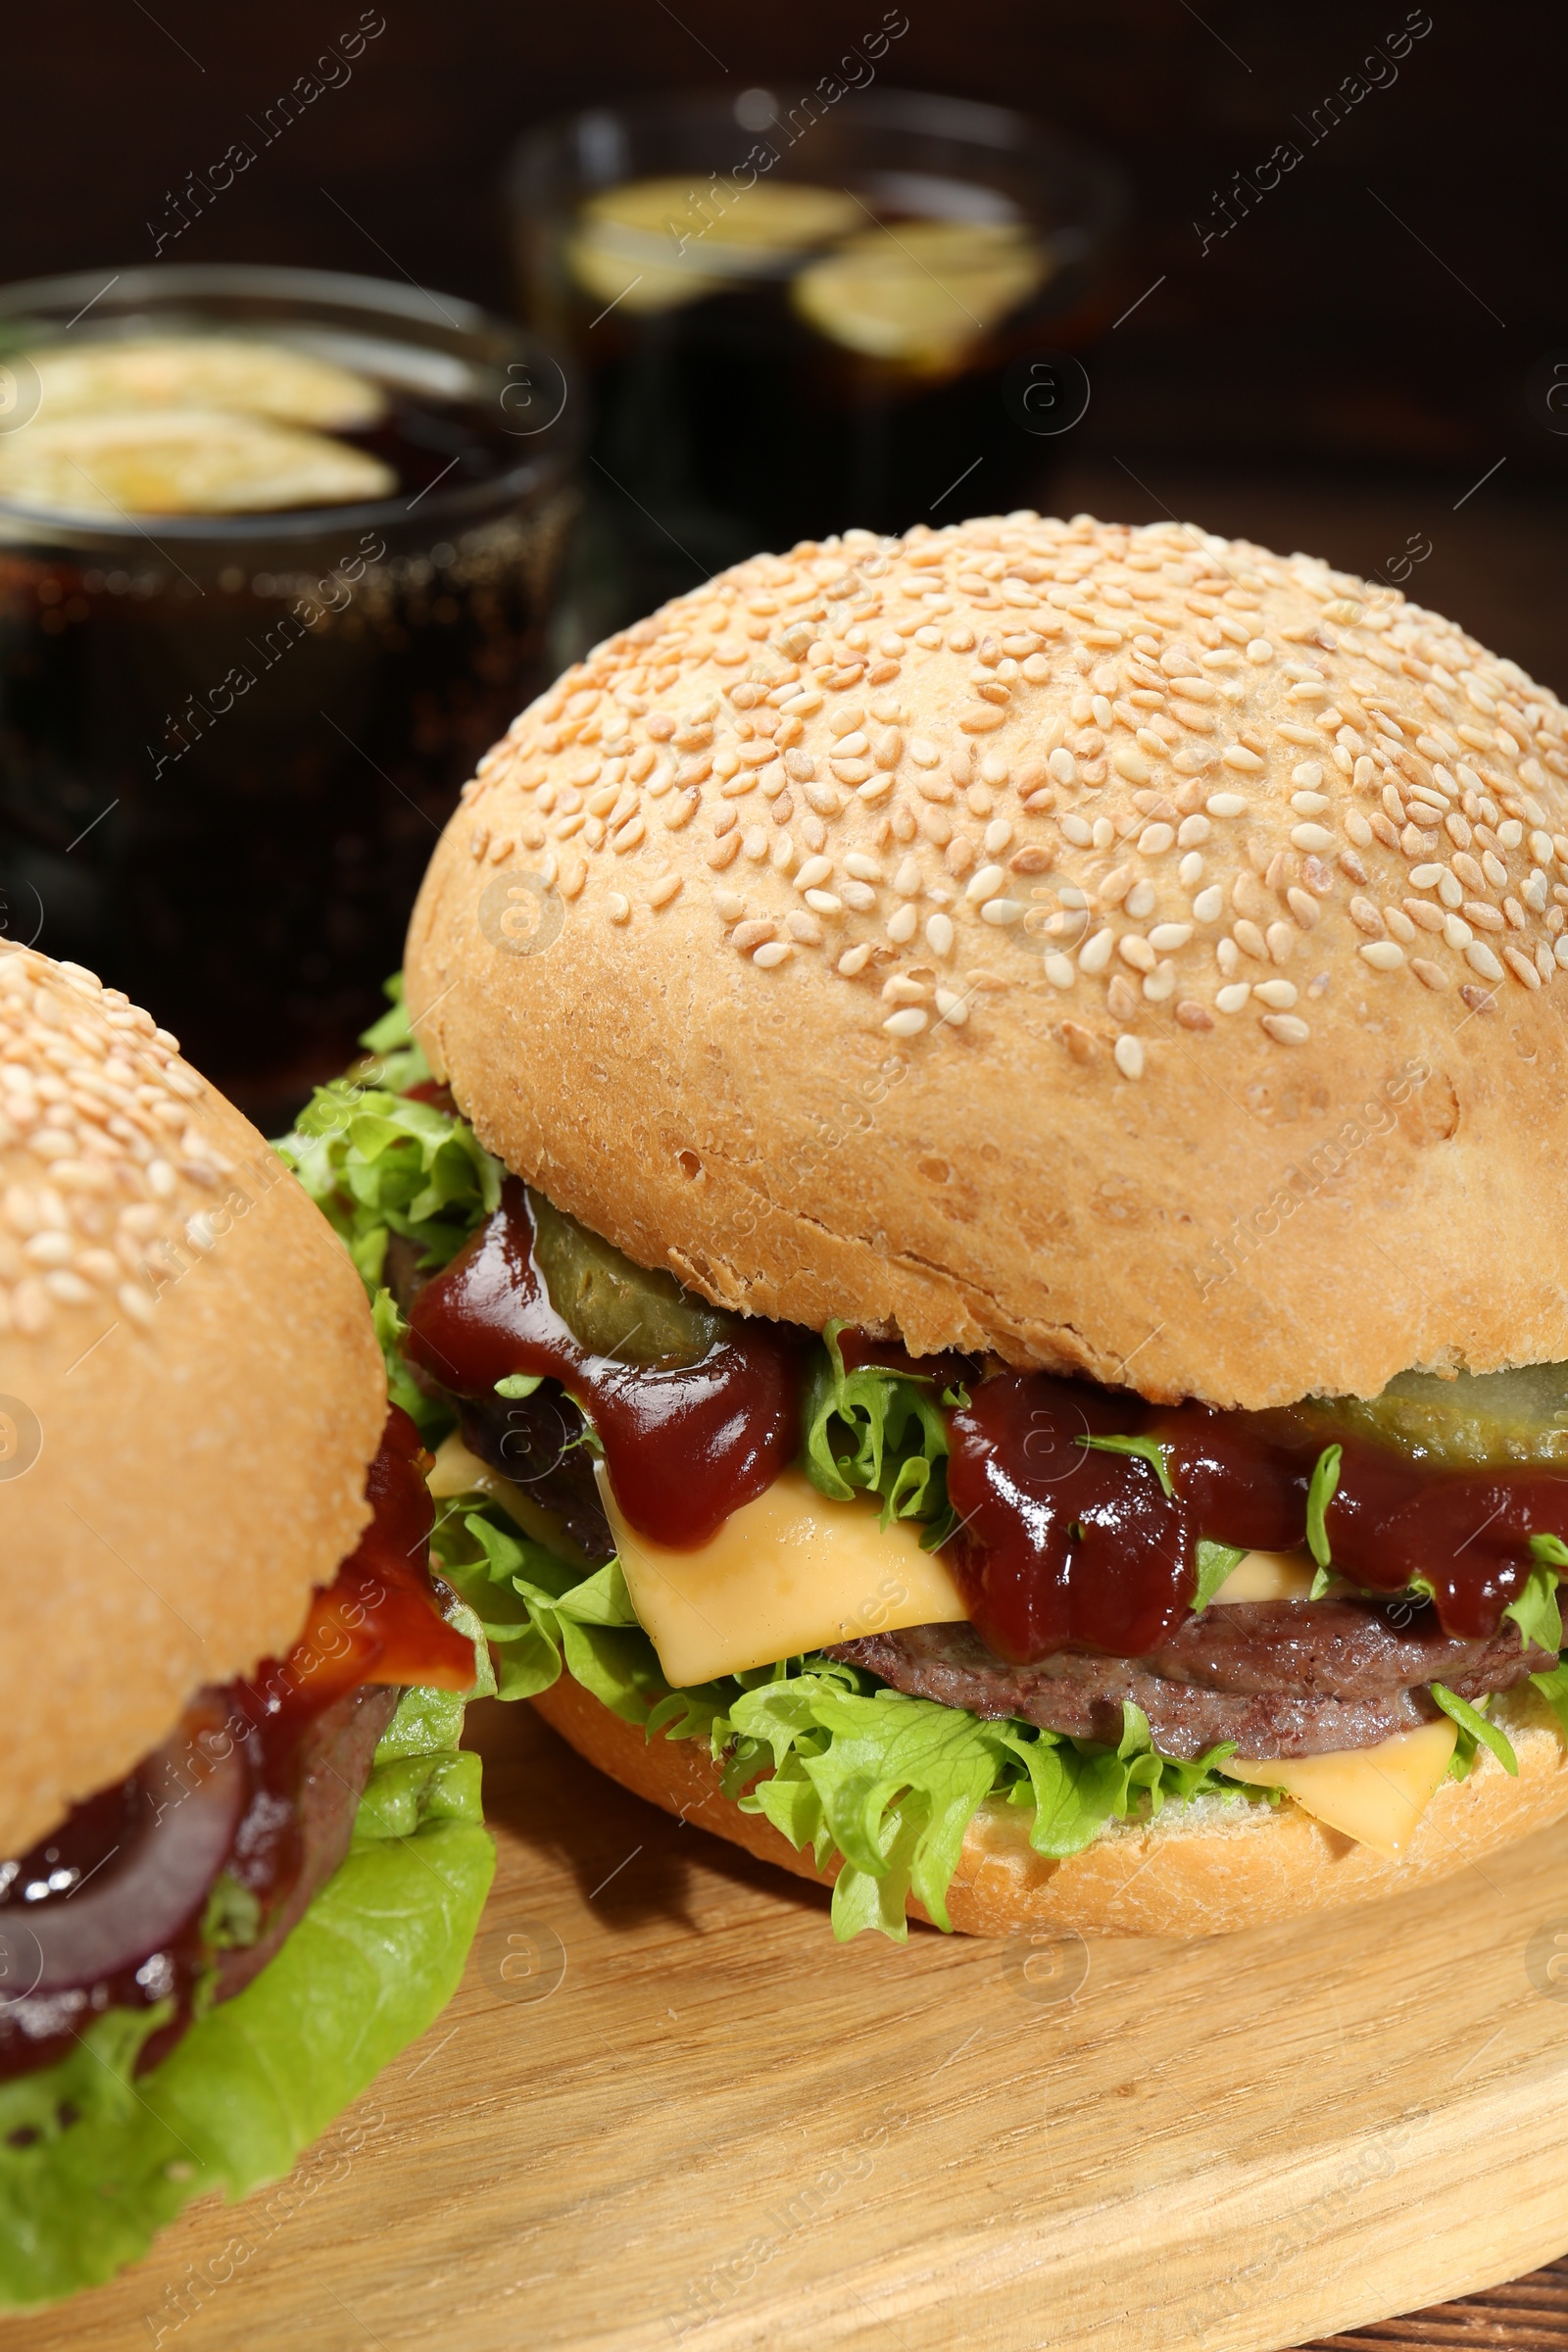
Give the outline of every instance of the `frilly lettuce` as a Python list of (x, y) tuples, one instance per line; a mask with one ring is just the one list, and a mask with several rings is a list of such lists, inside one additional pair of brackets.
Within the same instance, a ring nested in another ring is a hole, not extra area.
[(430, 2026), (455, 1990), (493, 1873), (494, 1853), (479, 1812), (479, 1758), (449, 1747), (419, 1701), (446, 1694), (409, 1693), (382, 1743), (358, 1812), (352, 1848), (271, 1961), (236, 1998), (207, 2011), (160, 2065), (136, 2079), (137, 2054), (166, 2012), (110, 2010), (95, 2020), (64, 2062), (0, 2084), (0, 2308), (27, 2308), (101, 2281), (145, 2253), (155, 2234), (191, 2199), (218, 2187), (233, 2199), (290, 2171), (300, 2154), (402, 2048)]
[(833, 1933), (843, 1940), (870, 1927), (902, 1941), (910, 1890), (940, 1927), (948, 1927), (947, 1895), (968, 1825), (983, 1802), (1004, 1802), (1030, 1809), (1029, 1838), (1037, 1851), (1058, 1857), (1081, 1851), (1110, 1821), (1208, 1792), (1239, 1801), (1272, 1802), (1275, 1794), (1222, 1779), (1227, 1744), (1188, 1764), (1157, 1754), (1142, 1712), (1125, 1704), (1123, 1736), (1116, 1747), (1066, 1738), (1012, 1719), (994, 1720), (879, 1687), (861, 1668), (815, 1653), (678, 1691), (668, 1689), (614, 1561), (584, 1578), (474, 1498), (457, 1505), (434, 1539), (442, 1573), (466, 1600), (494, 1645), (499, 1695), (523, 1698), (552, 1686), (564, 1669), (612, 1711), (652, 1738), (702, 1739), (721, 1768), (724, 1790), (746, 1810), (762, 1814), (798, 1847), (810, 1846), (819, 1871), (842, 1856), (833, 1893)]
[(841, 1322), (828, 1322), (812, 1367), (803, 1410), (804, 1467), (811, 1482), (830, 1499), (847, 1502), (858, 1492), (881, 1497), (883, 1526), (896, 1517), (934, 1522), (940, 1527), (951, 1519), (946, 1491), (947, 1428), (931, 1382), (871, 1366), (846, 1371), (840, 1346)]
[(422, 1054), (412, 1038), (398, 981), (388, 985), (396, 1000), (387, 1015), (364, 1035), (370, 1056), (346, 1076), (317, 1089), (291, 1133), (274, 1147), (341, 1236), (372, 1296), (382, 1282), (389, 1237), (399, 1235), (416, 1248), (421, 1270), (445, 1265), (476, 1224), (499, 1202), (505, 1168), (481, 1146), (466, 1121), (436, 1104), (411, 1099), (405, 1090), (430, 1077)]

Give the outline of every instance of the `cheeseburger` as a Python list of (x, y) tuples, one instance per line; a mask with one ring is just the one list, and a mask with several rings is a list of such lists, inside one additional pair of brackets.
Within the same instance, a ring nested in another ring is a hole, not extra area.
[(14, 947), (0, 953), (0, 1535), (6, 1588), (0, 1681), (8, 1765), (0, 1787), (0, 2305), (30, 2306), (110, 2276), (190, 2197), (219, 2186), (232, 2195), (279, 2173), (440, 2009), (454, 1988), (492, 1872), (473, 1757), (456, 1752), (478, 1629), (440, 1612), (425, 1562), (431, 1512), (416, 1431), (388, 1401), (384, 1368), (360, 1284), (337, 1240), (254, 1129), (190, 1068), (148, 1016), (82, 969)]
[(1568, 1812), (1558, 1580), (1568, 1555), (1568, 743), (1556, 699), (1443, 618), (1327, 566), (1172, 523), (1133, 529), (1019, 514), (892, 540), (857, 532), (744, 564), (602, 646), (522, 716), (482, 764), (434, 856), (408, 940), (409, 1047), (318, 1104), (294, 1154), (377, 1289), (399, 1386), (438, 1451), (442, 1565), (489, 1630), (500, 1682), (624, 1786), (794, 1870), (833, 1878), (837, 1933), (922, 1917), (971, 1932), (1214, 1933), (1397, 1889), (1452, 1871)]

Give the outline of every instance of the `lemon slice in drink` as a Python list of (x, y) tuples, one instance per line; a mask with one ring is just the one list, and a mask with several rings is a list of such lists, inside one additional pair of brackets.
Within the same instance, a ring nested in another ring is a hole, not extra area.
[(196, 409), (153, 409), (48, 419), (43, 416), (0, 442), (0, 499), (80, 516), (215, 514), (302, 509), (382, 499), (396, 488), (396, 475), (376, 458), (318, 433), (276, 423), (266, 417)]
[(1014, 223), (904, 221), (863, 230), (799, 273), (792, 292), (798, 313), (828, 339), (866, 356), (936, 371), (950, 365), (1037, 291), (1051, 273), (1050, 260), (1024, 227)]
[(631, 182), (594, 195), (581, 208), (578, 230), (566, 247), (568, 262), (580, 285), (596, 298), (643, 314), (691, 302), (734, 280), (775, 274), (793, 259), (849, 232), (864, 217), (854, 201), (841, 192), (805, 183), (760, 180), (746, 189), (721, 180), (704, 183), (669, 176)]
[(48, 421), (85, 413), (162, 409), (231, 410), (329, 431), (362, 429), (378, 421), (387, 408), (382, 390), (368, 377), (289, 346), (236, 335), (133, 337), (32, 350), (27, 356), (40, 380), (39, 416)]

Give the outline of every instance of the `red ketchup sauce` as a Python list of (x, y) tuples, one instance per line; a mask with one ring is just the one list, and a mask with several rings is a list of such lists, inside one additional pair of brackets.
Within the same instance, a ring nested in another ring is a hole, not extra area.
[[(137, 1850), (169, 1810), (196, 1792), (238, 1752), (243, 1760), (245, 1792), (222, 1868), (231, 1867), (258, 1900), (263, 1918), (275, 1917), (297, 1882), (304, 1858), (295, 1797), (311, 1728), (329, 1707), (365, 1685), (418, 1685), (467, 1691), (475, 1678), (472, 1645), (441, 1617), (426, 1559), (434, 1511), (420, 1467), (421, 1442), (410, 1416), (393, 1406), (366, 1483), (373, 1516), (332, 1584), (317, 1592), (300, 1638), (286, 1657), (263, 1662), (252, 1678), (199, 1692), (172, 1739), (121, 1783), (84, 1800), (9, 1873), (9, 1897), (0, 1901), (0, 1937), (115, 1867), (133, 1868)], [(175, 2013), (143, 2046), (139, 2072), (165, 2056), (190, 2022), (191, 1996), (206, 1958), (200, 1935), (211, 1880), (181, 1926), (164, 1940), (157, 1974), (130, 1967), (74, 1989), (88, 1996), (83, 2014), (21, 2025), (0, 2003), (0, 2080), (36, 2070), (68, 2054), (85, 2018), (109, 2007), (144, 2008), (172, 1995)], [(75, 1885), (33, 1903), (20, 1891), (63, 1867), (75, 1874)]]
[(466, 1692), (474, 1682), (473, 1646), (439, 1615), (426, 1562), (434, 1509), (420, 1465), (422, 1444), (410, 1415), (393, 1405), (366, 1485), (373, 1515), (332, 1585), (318, 1592), (300, 1640), (284, 1662), (260, 1671), (251, 1688), (276, 1690), (281, 1719), (310, 1718), (361, 1684), (433, 1687)]
[[(1339, 1435), (1305, 1412), (1226, 1413), (1193, 1403), (1168, 1408), (1047, 1374), (1004, 1373), (973, 1390), (970, 1403), (951, 1414), (948, 1492), (960, 1525), (946, 1546), (978, 1631), (999, 1657), (1027, 1664), (1069, 1645), (1124, 1656), (1145, 1655), (1184, 1619), (1195, 1592), (1198, 1538), (1248, 1548), (1289, 1549), (1305, 1542), (1307, 1495), (1315, 1463), (1327, 1443), (1342, 1444), (1340, 1482), (1324, 1520), (1335, 1572), (1367, 1591), (1398, 1593), (1418, 1575), (1431, 1580), (1444, 1632), (1472, 1640), (1492, 1637), (1530, 1574), (1529, 1535), (1568, 1529), (1568, 1481), (1538, 1470), (1435, 1471), (1374, 1442)], [(1084, 1446), (1083, 1437), (1134, 1435), (1162, 1445), (1174, 1495), (1167, 1498), (1151, 1462)]]
[(690, 1368), (644, 1368), (588, 1352), (557, 1312), (532, 1257), (533, 1226), (524, 1187), (514, 1178), (505, 1185), (501, 1203), (445, 1269), (420, 1292), (411, 1310), (407, 1350), (412, 1360), (450, 1393), (484, 1397), (507, 1376), (534, 1373), (554, 1378), (579, 1403), (600, 1441), (617, 1504), (633, 1527), (652, 1541), (684, 1550), (704, 1545), (732, 1513), (761, 1494), (793, 1458), (800, 1445), (801, 1336), (790, 1327), (755, 1319)]

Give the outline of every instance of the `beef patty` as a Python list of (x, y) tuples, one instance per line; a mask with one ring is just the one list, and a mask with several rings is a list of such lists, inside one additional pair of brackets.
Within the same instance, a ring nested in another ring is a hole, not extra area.
[(1439, 1712), (1425, 1687), (1438, 1680), (1463, 1697), (1477, 1699), (1556, 1665), (1552, 1653), (1524, 1643), (1511, 1622), (1487, 1642), (1449, 1639), (1430, 1606), (1341, 1598), (1223, 1604), (1190, 1616), (1155, 1652), (1135, 1660), (1068, 1649), (1022, 1668), (997, 1658), (968, 1624), (928, 1625), (845, 1642), (825, 1653), (866, 1668), (895, 1689), (988, 1717), (1017, 1717), (1060, 1733), (1114, 1743), (1121, 1736), (1123, 1699), (1143, 1709), (1160, 1751), (1187, 1760), (1230, 1740), (1243, 1758), (1277, 1759), (1366, 1746), (1431, 1719)]

